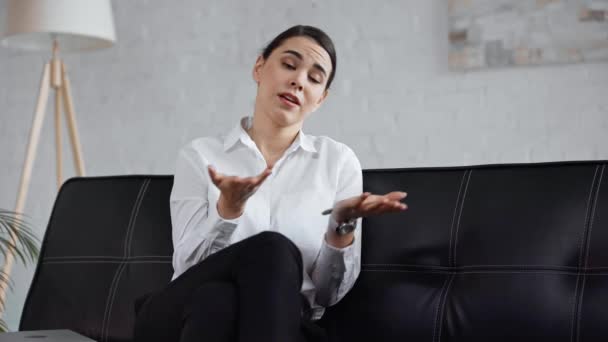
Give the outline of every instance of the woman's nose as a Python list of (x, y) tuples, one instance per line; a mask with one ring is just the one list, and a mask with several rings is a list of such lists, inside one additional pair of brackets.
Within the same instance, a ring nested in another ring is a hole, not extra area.
[(291, 82), (291, 86), (297, 88), (298, 90), (302, 90), (302, 86), (297, 81), (293, 80)]

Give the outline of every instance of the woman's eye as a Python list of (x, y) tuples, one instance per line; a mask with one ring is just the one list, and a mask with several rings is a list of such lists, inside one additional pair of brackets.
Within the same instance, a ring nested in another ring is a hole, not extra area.
[(295, 68), (294, 66), (287, 63), (283, 63), (283, 64), (287, 69), (294, 70)]
[(318, 84), (322, 83), (321, 82), (314, 78), (310, 77), (309, 77), (312, 82)]

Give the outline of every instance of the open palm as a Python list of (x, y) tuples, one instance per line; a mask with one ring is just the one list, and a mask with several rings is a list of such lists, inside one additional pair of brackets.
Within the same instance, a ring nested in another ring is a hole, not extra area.
[(340, 201), (335, 204), (332, 213), (338, 222), (345, 221), (353, 218), (364, 217), (391, 212), (397, 212), (407, 210), (408, 206), (400, 201), (407, 196), (407, 193), (398, 191), (394, 191), (383, 195), (377, 195), (366, 192), (358, 196), (351, 197)]

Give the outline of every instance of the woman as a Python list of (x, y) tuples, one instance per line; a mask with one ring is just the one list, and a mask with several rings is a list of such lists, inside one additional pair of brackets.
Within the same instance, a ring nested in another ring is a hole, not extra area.
[[(319, 29), (308, 26), (295, 26), (278, 35), (259, 56), (253, 68), (253, 78), (258, 85), (253, 117), (243, 117), (227, 135), (195, 139), (179, 152), (170, 202), (174, 248), (173, 265), (175, 273), (171, 282), (166, 288), (148, 297), (138, 312), (135, 330), (136, 341), (318, 341), (325, 340), (324, 331), (314, 323), (322, 316), (324, 308), (338, 302), (352, 287), (359, 274), (361, 243), (360, 217), (405, 210), (407, 206), (400, 202), (407, 194), (400, 192), (377, 195), (362, 193), (362, 175), (360, 163), (350, 148), (329, 138), (306, 135), (301, 131), (304, 120), (324, 102), (336, 71), (335, 49), (329, 37)], [(329, 217), (321, 214), (327, 208), (332, 208)]]

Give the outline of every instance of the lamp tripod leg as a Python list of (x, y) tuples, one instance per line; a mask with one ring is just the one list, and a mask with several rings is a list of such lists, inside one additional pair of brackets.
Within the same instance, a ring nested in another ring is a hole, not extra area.
[(85, 176), (85, 167), (82, 155), (82, 151), (77, 127), (71, 92), (71, 87), (65, 66), (62, 62), (62, 91), (66, 113), (66, 117), (70, 134), (71, 145), (73, 151), (74, 163), (76, 167), (78, 176)]
[[(30, 132), (26, 155), (22, 172), (21, 177), (15, 212), (17, 213), (17, 218), (20, 219), (24, 209), (34, 161), (35, 161), (41, 130), (44, 120), (46, 104), (48, 100), (50, 84), (50, 63), (46, 63), (43, 72), (34, 116)], [(4, 265), (2, 269), (3, 276), (7, 277), (10, 275), (14, 261), (14, 248), (9, 247), (6, 252)], [(4, 312), (4, 306), (6, 298), (6, 292), (8, 283), (0, 282), (0, 300), (1, 306), (0, 314)], [(10, 239), (13, 246), (16, 244), (16, 237), (11, 230)]]
[(62, 174), (62, 134), (61, 115), (62, 87), (58, 87), (53, 89), (55, 89), (55, 134), (56, 156), (56, 168), (57, 188), (60, 189), (62, 182), (63, 177)]

